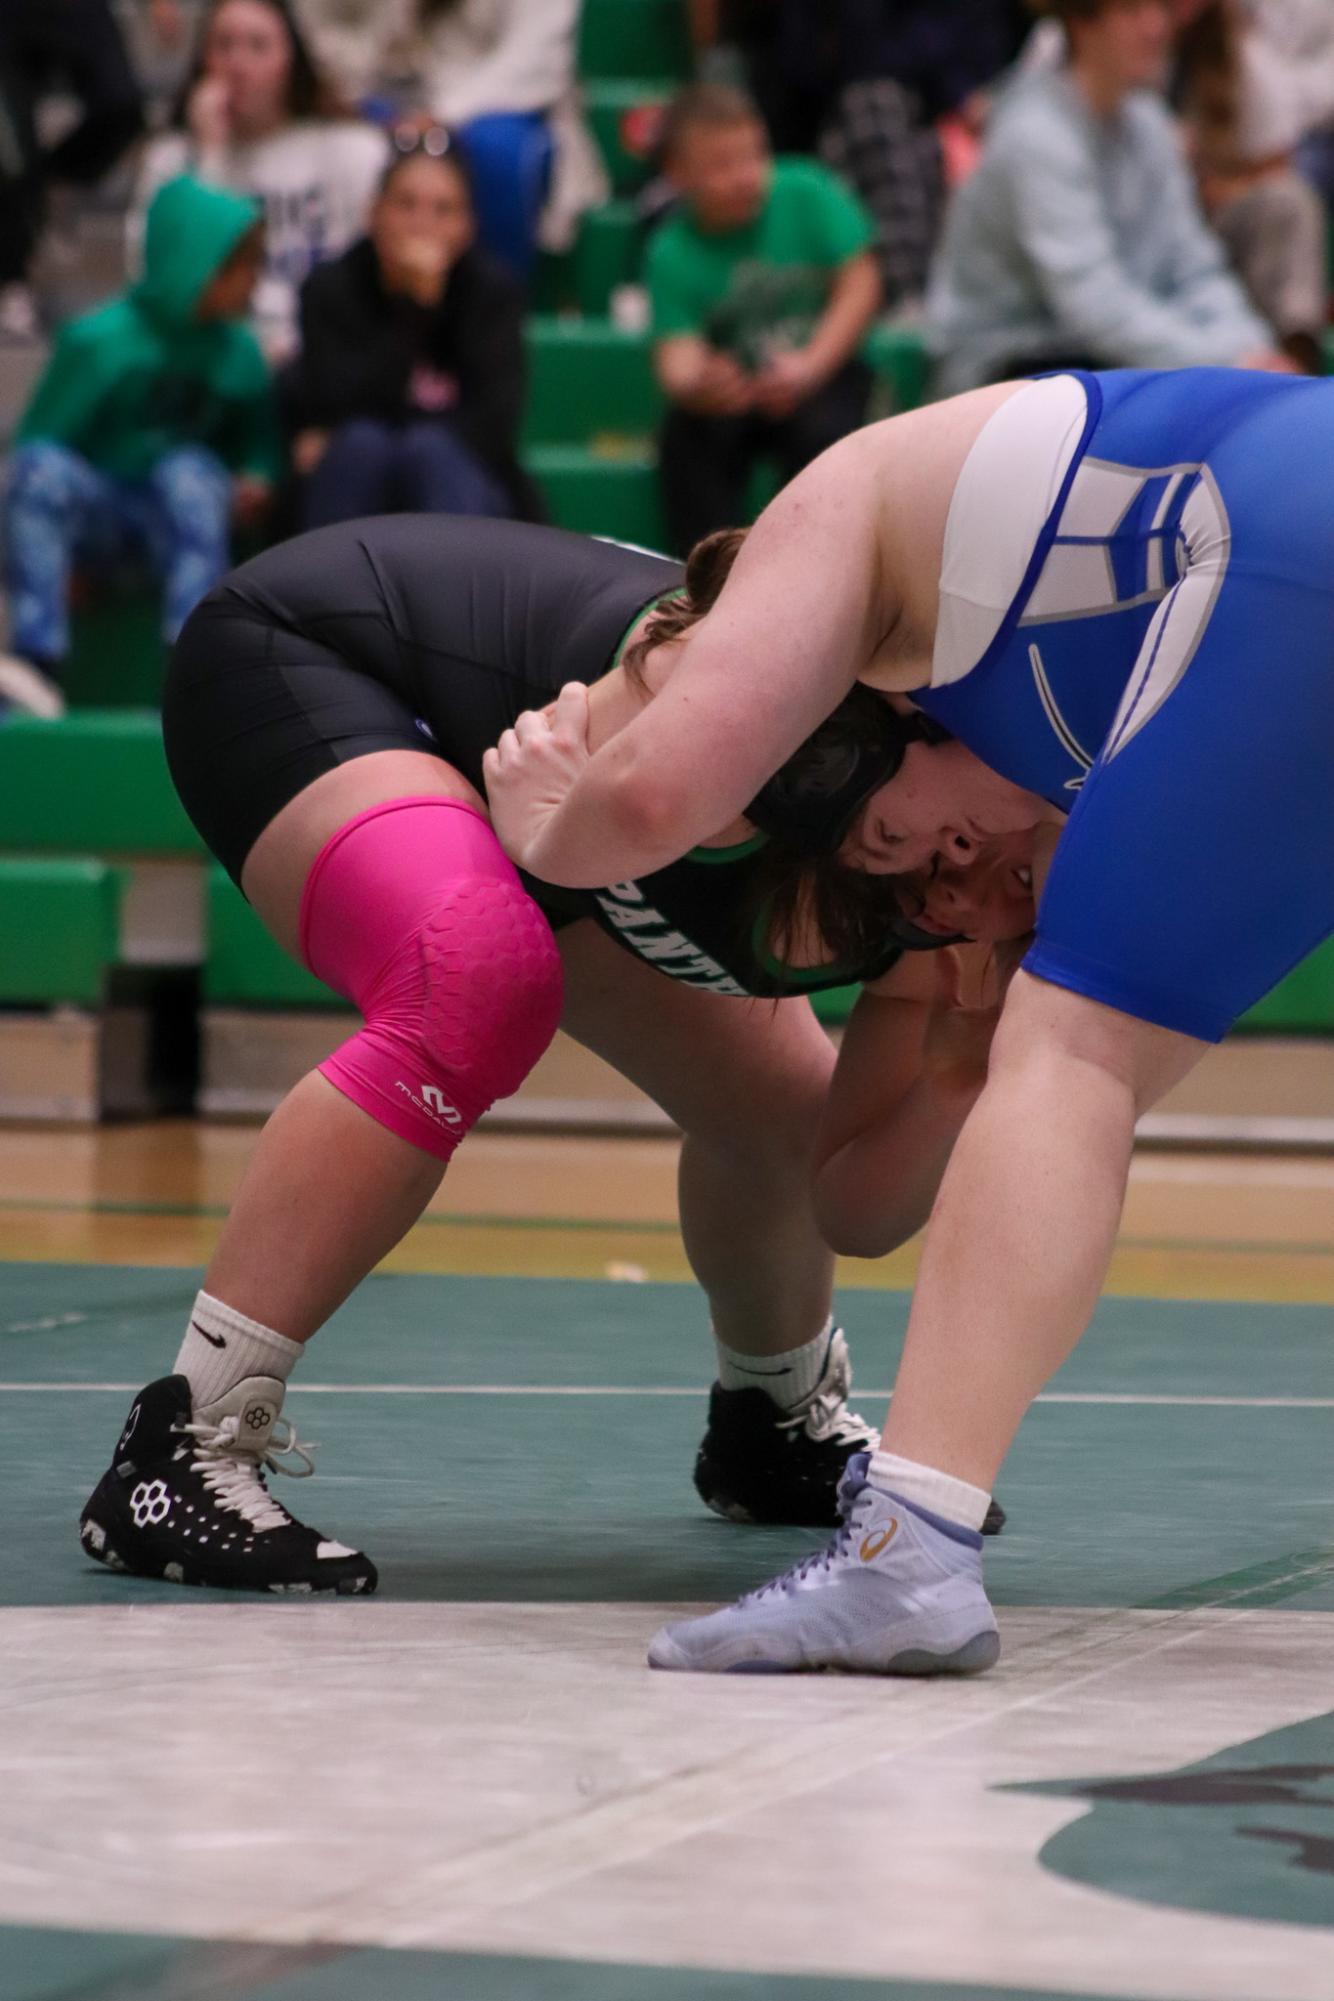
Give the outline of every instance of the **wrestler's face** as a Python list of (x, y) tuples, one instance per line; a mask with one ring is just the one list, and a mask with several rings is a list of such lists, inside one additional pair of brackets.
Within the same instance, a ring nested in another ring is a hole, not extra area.
[(935, 875), (943, 866), (964, 871), (977, 862), (985, 846), (997, 837), (1030, 833), (1048, 816), (1045, 802), (1019, 788), (980, 762), (962, 743), (954, 739), (940, 744), (911, 743), (895, 776), (869, 798), (840, 852), (846, 864), (874, 873)]
[(1032, 884), (1034, 837), (1032, 830), (998, 836), (984, 844), (971, 864), (961, 868), (949, 863), (938, 866), (932, 879), (921, 881), (922, 908), (912, 919), (916, 928), (946, 937), (963, 936), (989, 944), (1024, 937), (1035, 928), (1035, 902)]

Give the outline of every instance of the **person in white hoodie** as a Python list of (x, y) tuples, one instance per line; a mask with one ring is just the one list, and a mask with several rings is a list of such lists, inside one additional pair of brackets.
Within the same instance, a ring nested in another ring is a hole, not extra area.
[(266, 267), (256, 293), (253, 324), (268, 359), (276, 365), (289, 360), (296, 346), (297, 300), (302, 282), (316, 265), (344, 253), (364, 232), (372, 200), (390, 150), (385, 135), (364, 121), (343, 116), (319, 74), (286, 0), (212, 0), (180, 107), (178, 125), (147, 148), (131, 220), (132, 235), (138, 236), (149, 201), (159, 185), (187, 170), (207, 183), (259, 198), (265, 207)]

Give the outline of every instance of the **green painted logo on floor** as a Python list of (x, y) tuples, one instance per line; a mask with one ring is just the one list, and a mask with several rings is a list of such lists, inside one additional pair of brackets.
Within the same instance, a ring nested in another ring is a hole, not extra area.
[(1057, 1874), (1103, 1891), (1203, 1913), (1307, 1925), (1334, 1926), (1334, 1711), (1261, 1736), (1171, 1773), (1048, 1783), (1013, 1790), (1087, 1799), (1091, 1810), (1052, 1837), (1039, 1853), (1042, 1865)]

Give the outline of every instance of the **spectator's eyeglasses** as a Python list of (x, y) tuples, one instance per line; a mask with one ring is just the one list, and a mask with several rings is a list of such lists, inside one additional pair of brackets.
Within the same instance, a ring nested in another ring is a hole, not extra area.
[(405, 125), (394, 129), (390, 137), (396, 154), (400, 159), (422, 154), (439, 160), (457, 151), (457, 142), (447, 127), (437, 124), (424, 127)]

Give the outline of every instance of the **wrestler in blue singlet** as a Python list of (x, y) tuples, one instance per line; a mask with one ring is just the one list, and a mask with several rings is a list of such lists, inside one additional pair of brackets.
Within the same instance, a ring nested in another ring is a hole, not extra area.
[(1036, 940), (1024, 965), (1042, 978), (1167, 1028), (1213, 1041), (1334, 928), (1334, 384), (1226, 370), (1059, 375), (1029, 383), (990, 419), (969, 455), (952, 500), (942, 566), (940, 615), (931, 684), (912, 698), (996, 770), (1071, 812), (1040, 903)]

